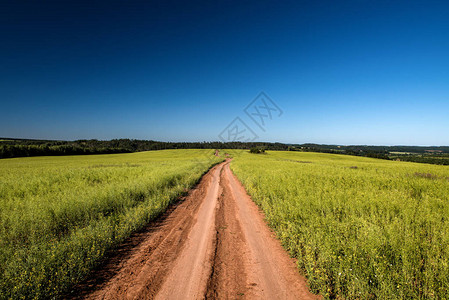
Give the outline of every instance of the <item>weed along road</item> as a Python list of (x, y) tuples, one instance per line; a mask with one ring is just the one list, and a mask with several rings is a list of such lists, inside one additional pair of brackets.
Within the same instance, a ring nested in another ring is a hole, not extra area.
[(318, 297), (309, 292), (305, 280), (299, 274), (294, 261), (287, 254), (265, 223), (263, 217), (242, 186), (230, 169), (228, 160), (212, 168), (179, 204), (166, 214), (162, 220), (152, 225), (135, 239), (140, 240), (108, 261), (98, 274), (108, 274), (102, 282), (94, 284), (91, 282), (79, 298), (96, 299), (314, 299)]

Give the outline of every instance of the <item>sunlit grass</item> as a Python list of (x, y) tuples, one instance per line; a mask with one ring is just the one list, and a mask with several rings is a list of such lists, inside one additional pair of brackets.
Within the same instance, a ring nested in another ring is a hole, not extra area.
[(0, 298), (51, 298), (59, 295), (84, 277), (89, 271), (104, 255), (106, 251), (143, 226), (160, 213), (174, 200), (184, 193), (198, 181), (202, 174), (221, 159), (213, 156), (214, 150), (165, 150), (139, 153), (83, 156), (43, 157), (4, 159), (0, 161)]
[(244, 184), (253, 199), (263, 210), (270, 225), (277, 233), (283, 244), (294, 257), (298, 258), (299, 269), (307, 276), (312, 290), (330, 298), (365, 299), (376, 299), (447, 298), (449, 291), (449, 168), (445, 166), (390, 161), (330, 154), (287, 152), (270, 152), (265, 155), (253, 155), (248, 153), (237, 156), (231, 164), (232, 169)]

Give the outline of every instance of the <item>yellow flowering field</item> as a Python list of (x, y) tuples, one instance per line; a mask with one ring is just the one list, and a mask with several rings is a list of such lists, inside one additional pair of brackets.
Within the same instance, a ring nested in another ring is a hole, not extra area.
[(348, 299), (446, 299), (449, 293), (449, 168), (445, 166), (392, 161), (332, 154), (296, 152), (282, 152), (270, 151), (265, 154), (244, 153), (235, 157), (230, 166), (242, 182), (253, 199), (265, 213), (267, 220), (291, 255), (297, 258), (300, 271), (308, 278), (311, 289), (327, 298)]
[(80, 156), (42, 157), (0, 159), (0, 298), (50, 298), (59, 296), (84, 277), (101, 259), (107, 250), (123, 240), (133, 232), (141, 228), (166, 209), (169, 204), (188, 191), (212, 165), (223, 159), (213, 156), (214, 150), (165, 150), (138, 153)]

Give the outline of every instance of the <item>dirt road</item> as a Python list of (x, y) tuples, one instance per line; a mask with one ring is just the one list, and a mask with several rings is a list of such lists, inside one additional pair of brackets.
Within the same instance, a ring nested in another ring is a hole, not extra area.
[(242, 186), (231, 171), (227, 161), (212, 168), (182, 202), (171, 210), (159, 221), (150, 225), (148, 229), (135, 236), (115, 254), (103, 268), (97, 271), (96, 276), (79, 288), (78, 298), (93, 299), (316, 299), (317, 297), (309, 292), (305, 280), (299, 275), (294, 262), (287, 254), (264, 222), (263, 217)]

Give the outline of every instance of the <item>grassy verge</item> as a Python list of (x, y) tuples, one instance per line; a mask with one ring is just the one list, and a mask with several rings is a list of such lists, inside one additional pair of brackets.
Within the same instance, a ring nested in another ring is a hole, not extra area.
[(166, 209), (171, 202), (190, 189), (212, 165), (223, 159), (213, 156), (213, 150), (166, 150), (139, 153), (85, 156), (45, 157), (5, 159), (0, 161), (0, 270), (0, 294), (2, 298), (48, 298), (57, 297), (68, 290), (85, 276), (100, 260), (108, 249), (121, 242), (133, 232), (141, 228)]
[(276, 231), (284, 246), (298, 260), (299, 268), (307, 277), (312, 291), (323, 295), (327, 298), (370, 299), (445, 299), (449, 292), (449, 169), (443, 166), (389, 161), (328, 154), (310, 153), (270, 152), (266, 155), (244, 154), (235, 158), (230, 167), (243, 183), (255, 202), (264, 210), (270, 226)]

